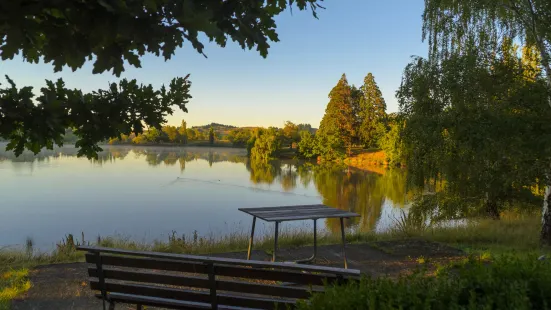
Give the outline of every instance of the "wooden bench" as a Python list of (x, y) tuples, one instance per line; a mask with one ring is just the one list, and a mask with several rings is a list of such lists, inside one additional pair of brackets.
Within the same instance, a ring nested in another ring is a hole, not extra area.
[(324, 285), (359, 278), (360, 274), (359, 270), (337, 268), (286, 263), (278, 263), (224, 258), (151, 252), (130, 251), (110, 248), (82, 246), (78, 250), (86, 251), (86, 262), (90, 264), (88, 269), (91, 290), (99, 291), (96, 297), (103, 299), (103, 309), (109, 302), (109, 309), (114, 309), (116, 303), (136, 304), (138, 310), (145, 306), (150, 306), (174, 309), (282, 309), (293, 308), (298, 300), (309, 298), (313, 292), (322, 292)]

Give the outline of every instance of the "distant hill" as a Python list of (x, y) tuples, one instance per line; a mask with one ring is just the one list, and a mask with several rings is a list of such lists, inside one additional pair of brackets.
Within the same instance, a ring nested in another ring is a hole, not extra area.
[(201, 130), (209, 130), (211, 126), (214, 130), (219, 131), (231, 130), (232, 129), (237, 128), (236, 126), (220, 124), (218, 123), (213, 123), (209, 124), (200, 126), (192, 126), (192, 128), (196, 128)]

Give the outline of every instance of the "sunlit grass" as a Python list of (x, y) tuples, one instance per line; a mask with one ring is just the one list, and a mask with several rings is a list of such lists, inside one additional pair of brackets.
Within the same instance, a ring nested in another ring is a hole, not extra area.
[(489, 251), (493, 253), (508, 253), (518, 251), (532, 251), (549, 252), (549, 249), (545, 249), (541, 248), (539, 240), (541, 225), (541, 216), (536, 214), (503, 213), (500, 220), (482, 219), (476, 219), (470, 220), (464, 225), (459, 225), (451, 227), (439, 227), (433, 228), (415, 223), (410, 223), (406, 220), (401, 220), (405, 225), (398, 225), (390, 234), (396, 237), (407, 238), (418, 238), (441, 243), (460, 248), (467, 251), (482, 252)]
[(28, 278), (29, 271), (26, 267), (22, 269), (12, 270), (0, 273), (0, 310), (7, 310), (11, 308), (11, 300), (19, 296), (29, 290), (31, 286), (31, 283)]

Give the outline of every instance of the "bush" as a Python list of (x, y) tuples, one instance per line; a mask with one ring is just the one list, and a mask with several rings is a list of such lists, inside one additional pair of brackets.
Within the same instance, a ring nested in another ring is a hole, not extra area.
[(315, 295), (308, 303), (301, 303), (298, 309), (460, 309), (551, 309), (551, 263), (547, 261), (539, 261), (536, 256), (525, 256), (521, 258), (510, 256), (504, 256), (490, 263), (477, 259), (470, 259), (459, 266), (445, 268), (439, 271), (433, 276), (421, 271), (409, 276), (404, 276), (398, 279), (382, 278), (377, 279), (365, 277), (359, 282), (328, 288), (325, 293)]

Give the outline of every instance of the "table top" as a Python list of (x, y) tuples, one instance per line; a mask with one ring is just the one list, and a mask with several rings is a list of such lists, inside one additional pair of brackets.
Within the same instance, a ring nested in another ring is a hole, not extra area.
[(299, 205), (291, 206), (271, 207), (249, 208), (239, 208), (238, 210), (244, 212), (268, 222), (276, 222), (300, 220), (327, 218), (342, 218), (359, 217), (359, 214), (343, 210), (338, 209), (321, 204), (315, 205)]

